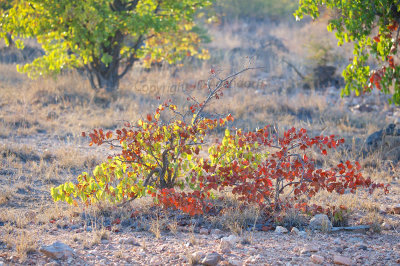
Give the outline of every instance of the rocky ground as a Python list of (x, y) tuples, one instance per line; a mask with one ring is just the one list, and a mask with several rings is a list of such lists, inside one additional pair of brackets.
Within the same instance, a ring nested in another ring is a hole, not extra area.
[[(153, 234), (144, 232), (140, 233), (128, 232), (113, 233), (103, 239), (96, 245), (90, 248), (84, 248), (77, 241), (68, 246), (59, 243), (70, 239), (72, 234), (74, 238), (82, 238), (89, 237), (90, 232), (85, 232), (81, 229), (73, 229), (69, 228), (59, 229), (55, 225), (52, 231), (48, 232), (45, 243), (53, 246), (43, 246), (40, 252), (31, 255), (23, 264), (32, 265), (173, 265), (188, 265), (198, 263), (202, 265), (331, 265), (400, 265), (400, 234), (395, 230), (386, 230), (379, 234), (374, 234), (366, 232), (343, 232), (329, 233), (307, 232), (299, 233), (294, 230), (290, 233), (272, 232), (247, 232), (243, 238), (218, 230), (201, 230), (197, 232), (188, 232), (183, 228), (179, 228), (175, 234), (164, 234), (156, 239)], [(19, 264), (17, 257), (8, 257), (4, 249), (0, 256), (3, 265)]]

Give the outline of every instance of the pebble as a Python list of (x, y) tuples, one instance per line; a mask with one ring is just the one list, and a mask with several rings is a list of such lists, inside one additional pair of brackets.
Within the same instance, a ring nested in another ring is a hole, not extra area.
[(225, 240), (221, 240), (220, 243), (220, 249), (222, 253), (229, 253), (231, 252), (232, 244), (231, 242)]
[(222, 260), (222, 256), (219, 254), (215, 252), (211, 252), (213, 253), (209, 253), (201, 260), (201, 264), (208, 266), (214, 266), (218, 265), (218, 263)]
[(275, 233), (279, 234), (283, 234), (288, 232), (288, 230), (284, 227), (280, 226), (277, 226), (275, 230)]
[(326, 231), (327, 232), (331, 231), (332, 227), (332, 224), (327, 215), (323, 214), (317, 214), (311, 219), (308, 227), (312, 230)]
[(240, 242), (240, 238), (238, 236), (234, 235), (229, 235), (231, 236), (221, 238), (221, 241), (225, 241), (230, 242), (232, 246), (239, 242)]
[(306, 253), (317, 252), (319, 251), (319, 248), (314, 245), (308, 244), (310, 245), (305, 245), (301, 251), (300, 253), (302, 254)]
[(191, 254), (191, 256), (192, 262), (196, 262), (197, 263), (203, 260), (206, 256), (206, 254), (205, 253), (201, 251), (198, 251)]
[(381, 226), (382, 229), (385, 230), (391, 230), (392, 228), (393, 227), (389, 224), (385, 222), (383, 222)]
[(48, 257), (52, 258), (53, 259), (65, 259), (67, 258), (75, 255), (75, 253), (73, 249), (67, 245), (61, 242), (58, 242), (58, 241), (48, 246), (43, 246), (40, 248), (40, 252), (41, 252)]
[(334, 255), (333, 260), (334, 264), (340, 265), (344, 265), (348, 266), (353, 265), (356, 263), (353, 260), (347, 257), (338, 255)]
[(208, 235), (209, 234), (209, 230), (205, 228), (201, 228), (199, 232), (201, 235)]
[(299, 229), (298, 229), (295, 227), (293, 227), (291, 231), (291, 233), (295, 235), (299, 235), (300, 233)]
[(311, 257), (311, 261), (316, 264), (323, 264), (325, 260), (326, 259), (322, 256), (313, 254)]

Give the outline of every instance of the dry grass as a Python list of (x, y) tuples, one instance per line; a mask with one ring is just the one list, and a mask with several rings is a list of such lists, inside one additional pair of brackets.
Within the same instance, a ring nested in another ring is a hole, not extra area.
[(153, 233), (157, 240), (158, 239), (161, 237), (161, 233), (163, 226), (164, 226), (163, 221), (162, 222), (157, 214), (157, 216), (156, 218), (151, 220), (150, 225), (150, 229), (149, 229), (151, 233)]
[(15, 248), (18, 255), (23, 260), (31, 253), (36, 252), (38, 248), (37, 240), (37, 236), (35, 232), (33, 234), (32, 231), (22, 231), (24, 232), (18, 234), (15, 241)]
[(240, 236), (245, 231), (252, 226), (256, 224), (257, 220), (261, 218), (261, 211), (259, 207), (254, 205), (246, 206), (234, 199), (225, 202), (219, 203), (223, 209), (222, 215), (208, 217), (210, 221), (215, 227), (219, 227)]

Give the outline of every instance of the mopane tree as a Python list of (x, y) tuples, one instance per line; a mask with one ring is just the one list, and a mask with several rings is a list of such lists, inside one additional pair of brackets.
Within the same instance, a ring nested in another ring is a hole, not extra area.
[[(315, 19), (319, 17), (320, 13), (320, 9), (323, 5), (336, 13), (329, 22), (328, 31), (336, 31), (335, 34), (338, 40), (338, 45), (342, 45), (345, 41), (354, 43), (354, 56), (352, 61), (342, 73), (346, 81), (346, 87), (341, 94), (348, 94), (353, 90), (357, 94), (368, 92), (375, 88), (393, 96), (389, 101), (398, 105), (400, 104), (400, 69), (398, 53), (399, 45), (400, 1), (390, 0), (357, 0), (353, 1), (343, 0), (299, 0), (300, 4), (298, 9), (294, 14), (297, 19), (302, 19), (304, 15), (308, 15)], [(378, 64), (369, 64), (370, 56), (377, 60)], [(374, 68), (372, 65), (378, 65)]]
[(207, 51), (200, 48), (201, 39), (199, 31), (194, 22), (195, 15), (203, 8), (212, 3), (207, 0), (66, 0), (16, 0), (10, 1), (11, 7), (1, 12), (0, 25), (0, 34), (9, 44), (10, 34), (17, 47), (23, 48), (23, 40), (27, 38), (36, 38), (45, 51), (45, 55), (24, 66), (19, 66), (18, 69), (33, 78), (40, 76), (57, 75), (64, 69), (80, 68), (86, 71), (92, 87), (97, 90), (103, 89), (111, 93), (117, 90), (121, 79), (133, 66), (136, 61), (142, 60), (147, 66), (154, 62), (163, 60), (172, 63), (189, 55), (204, 58), (208, 56)]

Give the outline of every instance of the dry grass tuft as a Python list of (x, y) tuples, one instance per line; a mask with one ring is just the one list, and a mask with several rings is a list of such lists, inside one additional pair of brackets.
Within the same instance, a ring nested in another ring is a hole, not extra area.
[(23, 232), (18, 234), (15, 241), (15, 248), (18, 255), (22, 260), (25, 260), (29, 254), (37, 251), (38, 247), (37, 239), (38, 239), (36, 234), (31, 232), (32, 231), (26, 231), (24, 230)]

